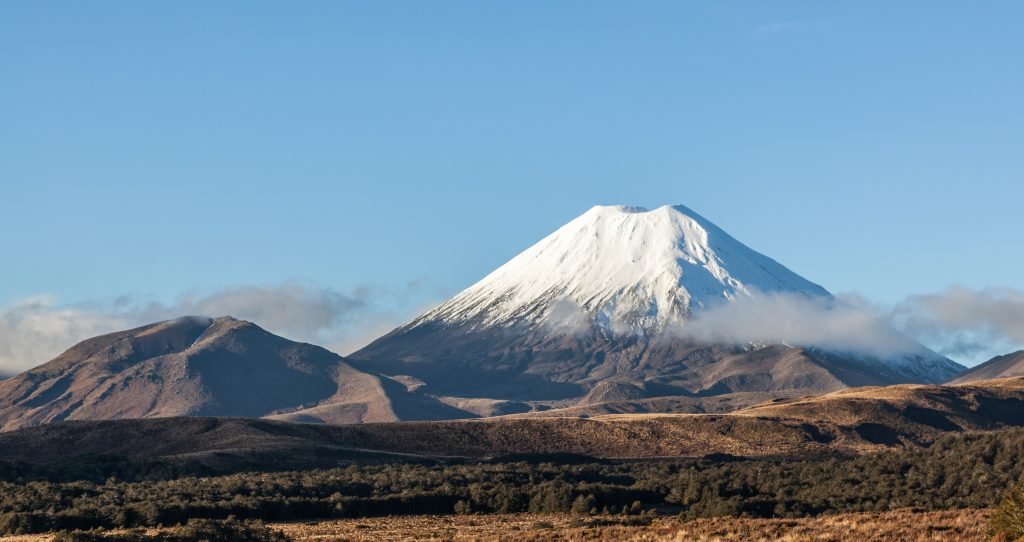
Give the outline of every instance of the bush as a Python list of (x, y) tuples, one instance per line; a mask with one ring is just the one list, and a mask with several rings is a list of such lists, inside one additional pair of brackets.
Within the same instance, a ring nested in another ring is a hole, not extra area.
[(167, 542), (232, 542), (236, 541), (249, 542), (288, 542), (290, 538), (278, 531), (266, 527), (262, 522), (254, 521), (239, 521), (232, 518), (224, 521), (202, 520), (193, 520), (184, 526), (173, 530), (174, 538), (170, 538)]
[(232, 518), (225, 520), (193, 520), (182, 526), (150, 535), (141, 530), (130, 531), (114, 534), (96, 530), (92, 531), (66, 531), (59, 533), (53, 538), (53, 542), (286, 542), (291, 539), (284, 534), (267, 527), (262, 522), (252, 521), (241, 521)]
[(1003, 499), (993, 514), (990, 525), (990, 534), (997, 536), (1001, 535), (1004, 540), (1017, 540), (1024, 537), (1024, 484), (1018, 484), (1006, 493)]

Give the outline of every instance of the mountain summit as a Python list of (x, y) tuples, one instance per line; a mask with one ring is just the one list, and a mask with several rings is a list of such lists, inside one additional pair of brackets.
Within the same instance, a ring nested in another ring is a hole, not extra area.
[(713, 395), (737, 392), (804, 393), (831, 391), (849, 386), (921, 382), (944, 382), (963, 367), (906, 339), (908, 353), (885, 359), (866, 353), (828, 350), (811, 346), (748, 341), (741, 344), (692, 339), (682, 332), (703, 312), (759, 296), (775, 295), (813, 302), (838, 303), (828, 291), (738, 241), (705, 218), (683, 206), (666, 206), (651, 210), (626, 206), (597, 206), (579, 216), (448, 301), (376, 341), (350, 356), (377, 371), (416, 376), (441, 395), (469, 395), (531, 400), (582, 397), (591, 403), (621, 397), (639, 398), (666, 395)]
[(673, 323), (682, 323), (695, 311), (756, 293), (791, 293), (814, 297), (829, 297), (828, 291), (796, 274), (775, 261), (743, 245), (706, 219), (683, 206), (666, 206), (653, 210), (624, 206), (596, 206), (559, 229), (457, 296), (414, 321), (412, 328), (430, 322), (483, 326), (528, 321), (544, 321), (558, 325), (577, 312), (601, 326), (618, 331), (646, 332)]

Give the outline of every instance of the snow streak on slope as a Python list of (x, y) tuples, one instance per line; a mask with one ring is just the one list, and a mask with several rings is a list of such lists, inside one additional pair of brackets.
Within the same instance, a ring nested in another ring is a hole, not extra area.
[(683, 206), (667, 206), (652, 210), (623, 206), (597, 206), (559, 229), (457, 296), (418, 319), (411, 327), (427, 322), (488, 326), (518, 322), (555, 322), (563, 327), (596, 324), (616, 332), (647, 332), (682, 322), (702, 309), (760, 293), (787, 293), (815, 298), (831, 296), (825, 289), (800, 277), (777, 262), (743, 245), (707, 220)]

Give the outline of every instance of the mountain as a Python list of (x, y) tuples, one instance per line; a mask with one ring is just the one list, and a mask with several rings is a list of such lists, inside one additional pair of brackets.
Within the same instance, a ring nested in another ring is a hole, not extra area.
[(956, 376), (950, 383), (963, 383), (1009, 377), (1024, 376), (1024, 350), (996, 357), (967, 370)]
[(88, 339), (78, 344), (51, 361), (0, 383), (0, 429), (5, 430), (64, 420), (85, 420), (179, 416), (276, 416), (306, 421), (345, 423), (404, 419), (466, 417), (470, 414), (408, 391), (407, 387), (391, 379), (357, 370), (336, 354), (314, 345), (293, 342), (272, 334), (251, 323), (231, 318), (186, 317)]
[[(742, 392), (793, 394), (834, 391), (845, 387), (913, 382), (943, 383), (963, 367), (900, 336), (908, 353), (883, 358), (877, 355), (784, 344), (708, 342), (689, 338), (686, 331), (697, 315), (738, 301), (773, 295), (826, 304), (839, 304), (829, 292), (743, 244), (685, 206), (663, 207), (653, 210), (621, 206), (600, 206), (590, 209), (448, 301), (349, 356), (357, 366), (388, 374), (412, 376), (426, 383), (428, 391), (438, 395), (534, 400), (603, 402), (618, 396), (633, 400), (645, 397), (708, 395)], [(898, 334), (885, 330), (887, 341)]]

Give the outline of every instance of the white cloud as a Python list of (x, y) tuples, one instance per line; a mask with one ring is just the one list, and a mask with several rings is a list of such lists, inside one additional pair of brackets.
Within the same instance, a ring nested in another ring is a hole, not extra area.
[(918, 348), (914, 343), (887, 326), (873, 314), (840, 301), (810, 297), (796, 294), (772, 293), (737, 298), (733, 301), (699, 311), (675, 331), (684, 336), (701, 342), (743, 344), (785, 344), (818, 347), (841, 351), (858, 352), (884, 357), (910, 353)]
[(897, 327), (946, 354), (972, 361), (983, 361), (993, 356), (1024, 347), (1024, 291), (1006, 287), (975, 289), (955, 286), (940, 292), (910, 296), (883, 313)]
[[(323, 345), (344, 356), (422, 312), (423, 306), (412, 306), (410, 299), (440, 297), (438, 292), (423, 293), (421, 284), (413, 283), (398, 291), (367, 287), (344, 293), (295, 280), (279, 285), (233, 287), (206, 294), (190, 291), (169, 304), (131, 296), (70, 306), (60, 305), (55, 298), (44, 296), (29, 297), (0, 310), (0, 374), (13, 374), (45, 362), (77, 342), (90, 337), (184, 315), (231, 316), (248, 320), (287, 338)], [(786, 294), (762, 294), (703, 310), (672, 331), (692, 339), (709, 342), (758, 343), (785, 343), (888, 355), (907, 351), (913, 345), (893, 329), (961, 362), (972, 364), (1024, 346), (1024, 291), (1008, 288), (971, 289), (954, 287), (941, 292), (911, 296), (892, 306), (883, 305), (854, 294), (842, 294), (840, 303)], [(549, 328), (577, 334), (590, 325), (589, 317), (574, 303), (559, 303), (546, 314), (545, 323)]]
[(591, 329), (591, 318), (584, 308), (577, 303), (569, 299), (558, 299), (553, 302), (544, 314), (541, 322), (549, 332), (554, 332), (569, 335), (575, 335), (584, 334)]
[[(912, 295), (893, 305), (878, 303), (854, 293), (840, 294), (836, 301), (791, 294), (757, 294), (697, 311), (690, 318), (669, 327), (669, 331), (689, 339), (708, 343), (759, 344), (781, 343), (867, 353), (884, 357), (914, 352), (918, 347), (914, 341), (966, 365), (973, 365), (997, 355), (1024, 348), (1024, 291), (1004, 287), (973, 290), (958, 286), (936, 293)], [(579, 306), (563, 304), (551, 309), (545, 323), (551, 328), (573, 334), (594, 323)], [(614, 331), (629, 330), (631, 326), (605, 322)]]
[[(670, 318), (664, 329), (664, 333), (703, 343), (752, 344), (785, 344), (816, 347), (888, 357), (920, 350), (918, 346), (886, 325), (873, 314), (840, 301), (795, 294), (776, 293), (762, 294), (756, 293), (696, 311), (686, 319)], [(584, 308), (571, 301), (562, 299), (553, 304), (541, 322), (550, 330), (569, 335), (580, 335), (598, 324), (617, 335), (642, 332), (636, 318), (652, 318), (647, 313), (639, 317), (628, 312), (625, 316), (603, 313), (597, 322)]]
[[(41, 296), (24, 299), (0, 311), (0, 375), (17, 373), (49, 360), (74, 344), (89, 337), (186, 315), (219, 316), (228, 315), (251, 321), (272, 332), (294, 340), (319, 344), (346, 354), (408, 319), (412, 312), (400, 309), (412, 298), (421, 295), (422, 285), (414, 282), (399, 292), (364, 286), (346, 294), (300, 281), (291, 281), (280, 285), (262, 286), (238, 286), (206, 294), (191, 292), (182, 295), (171, 304), (129, 296), (71, 306), (60, 306), (53, 297)], [(394, 305), (397, 309), (384, 309)]]
[(128, 320), (119, 315), (96, 313), (75, 308), (57, 307), (53, 298), (46, 296), (38, 296), (18, 301), (0, 312), (0, 375), (16, 373), (25, 370), (53, 357), (79, 340), (92, 336), (128, 327)]

